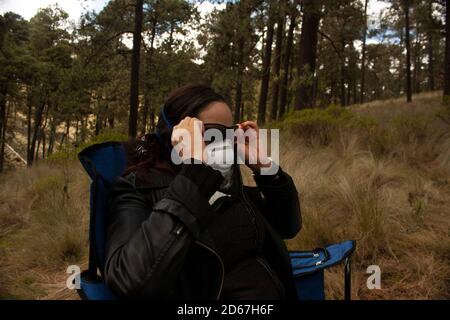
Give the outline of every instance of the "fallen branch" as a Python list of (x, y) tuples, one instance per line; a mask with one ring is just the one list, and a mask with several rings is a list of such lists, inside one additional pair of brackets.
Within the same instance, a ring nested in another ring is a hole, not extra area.
[(7, 143), (4, 144), (12, 151), (14, 155), (18, 158), (25, 164), (27, 164), (27, 161), (17, 152)]

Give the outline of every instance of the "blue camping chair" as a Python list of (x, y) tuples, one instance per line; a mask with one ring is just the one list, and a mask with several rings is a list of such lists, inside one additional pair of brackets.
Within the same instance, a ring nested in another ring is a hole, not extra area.
[[(78, 154), (78, 158), (91, 179), (90, 192), (89, 261), (88, 269), (81, 274), (81, 285), (78, 292), (82, 299), (95, 300), (116, 300), (115, 295), (106, 285), (98, 271), (103, 269), (105, 262), (106, 208), (108, 192), (116, 180), (125, 171), (127, 160), (126, 152), (121, 142), (106, 142), (88, 147)], [(355, 241), (351, 240), (309, 251), (290, 251), (290, 255), (293, 273), (298, 296), (300, 300), (325, 300), (324, 287), (324, 269), (335, 265), (344, 261), (345, 300), (349, 300), (351, 296), (351, 256), (355, 248)]]

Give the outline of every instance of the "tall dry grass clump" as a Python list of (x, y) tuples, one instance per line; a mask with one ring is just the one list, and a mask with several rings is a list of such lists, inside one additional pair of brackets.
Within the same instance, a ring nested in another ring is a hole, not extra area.
[[(450, 297), (450, 238), (450, 165), (449, 161), (450, 125), (438, 117), (442, 109), (438, 95), (434, 93), (416, 97), (415, 104), (407, 105), (400, 101), (391, 101), (355, 107), (351, 110), (341, 109), (338, 116), (329, 121), (327, 113), (336, 114), (336, 107), (318, 111), (321, 115), (311, 115), (315, 110), (288, 116), (280, 125), (284, 134), (282, 138), (282, 166), (293, 176), (299, 190), (304, 227), (296, 238), (288, 242), (290, 249), (307, 249), (349, 239), (357, 239), (357, 249), (354, 262), (353, 297), (361, 299), (444, 299)], [(326, 273), (328, 279), (327, 294), (329, 298), (342, 298), (342, 271), (336, 268)], [(372, 264), (380, 266), (382, 273), (382, 289), (370, 291), (366, 286), (366, 268)], [(327, 139), (313, 137), (315, 125), (326, 132)]]
[(82, 263), (86, 255), (87, 241), (87, 226), (89, 197), (88, 190), (88, 180), (79, 165), (72, 160), (68, 159), (54, 163), (50, 162), (41, 163), (29, 169), (12, 172), (1, 177), (0, 188), (0, 254), (2, 258), (0, 268), (0, 298), (19, 298), (32, 299), (54, 294), (55, 289), (61, 292), (65, 292), (66, 269), (68, 265)]

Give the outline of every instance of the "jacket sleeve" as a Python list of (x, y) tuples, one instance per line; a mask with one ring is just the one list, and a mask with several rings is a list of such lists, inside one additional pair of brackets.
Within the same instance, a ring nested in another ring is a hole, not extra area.
[(280, 168), (279, 171), (275, 176), (254, 174), (255, 181), (259, 190), (262, 194), (264, 198), (263, 200), (265, 209), (265, 217), (283, 239), (291, 239), (300, 231), (302, 222), (298, 192), (291, 177)]
[(201, 165), (183, 165), (181, 170), (171, 183), (162, 199), (156, 203), (148, 203), (149, 197), (144, 197), (128, 179), (120, 178), (110, 193), (109, 201), (108, 224), (106, 248), (106, 261), (104, 273), (107, 285), (111, 287), (116, 294), (123, 298), (164, 298), (173, 290), (176, 281), (192, 242), (208, 223), (208, 213), (212, 212), (207, 199), (218, 187), (222, 180), (221, 174), (203, 164)]

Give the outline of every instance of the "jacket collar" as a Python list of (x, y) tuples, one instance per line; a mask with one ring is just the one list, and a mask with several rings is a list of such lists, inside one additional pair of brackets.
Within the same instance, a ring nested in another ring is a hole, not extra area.
[(150, 179), (145, 181), (139, 178), (136, 174), (136, 172), (131, 172), (126, 178), (133, 184), (134, 188), (139, 189), (165, 188), (169, 186), (172, 181), (175, 177), (175, 176), (167, 172), (153, 168), (151, 168), (149, 174)]

